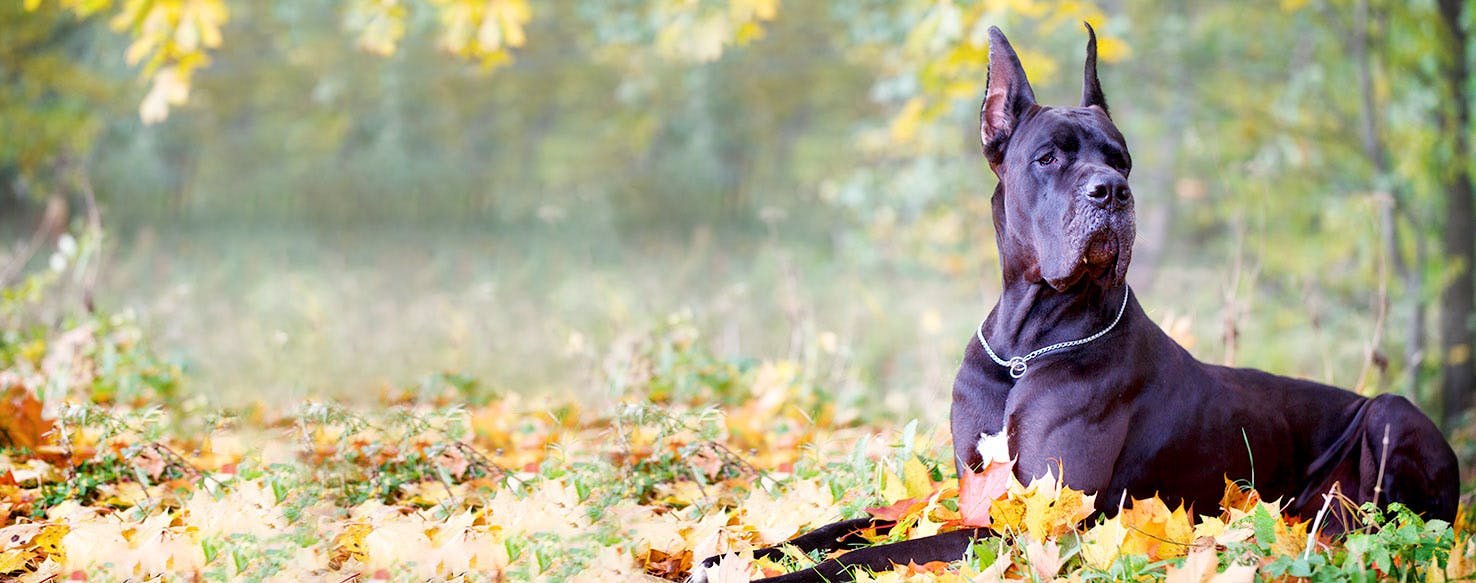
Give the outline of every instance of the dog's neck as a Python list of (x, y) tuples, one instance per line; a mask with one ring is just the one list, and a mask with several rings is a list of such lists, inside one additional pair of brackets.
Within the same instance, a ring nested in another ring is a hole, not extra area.
[(1034, 350), (1056, 343), (1085, 338), (1102, 331), (1112, 324), (1122, 306), (1127, 285), (1121, 284), (1108, 288), (1096, 285), (1081, 286), (1062, 293), (1043, 283), (1013, 282), (1006, 280), (999, 300), (984, 323), (984, 333), (994, 351), (1002, 357), (1022, 356)]
[[(1002, 207), (1002, 192), (997, 190), (993, 198), (995, 229), (1002, 271), (1002, 290), (999, 300), (983, 324), (983, 332), (993, 350), (1003, 358), (1023, 355), (1054, 343), (1074, 340), (1096, 334), (1111, 325), (1125, 300), (1126, 282), (1105, 286), (1085, 279), (1065, 291), (1057, 291), (1039, 277), (1029, 250), (1021, 248), (1021, 242), (1010, 236)], [(1038, 275), (1031, 276), (1033, 268)]]

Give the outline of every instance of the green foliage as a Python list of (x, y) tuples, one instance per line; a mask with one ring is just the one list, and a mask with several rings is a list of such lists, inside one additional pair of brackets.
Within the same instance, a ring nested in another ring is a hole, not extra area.
[(67, 14), (49, 6), (33, 11), (26, 10), (20, 2), (6, 2), (0, 9), (0, 63), (0, 134), (7, 138), (0, 142), (0, 193), (41, 201), (65, 181), (66, 172), (83, 161), (94, 145), (109, 113), (117, 111), (118, 104), (112, 101), (118, 88), (106, 72), (92, 67), (87, 53), (94, 36)]
[(86, 309), (76, 300), (77, 288), (88, 285), (90, 271), (96, 269), (102, 234), (90, 229), (81, 229), (78, 236), (64, 234), (46, 269), (31, 273), (14, 285), (0, 289), (0, 369), (8, 372), (1, 385), (18, 384), (33, 391), (42, 401), (55, 403), (67, 398), (84, 403), (115, 403), (134, 404), (153, 403), (174, 398), (182, 373), (180, 367), (161, 358), (145, 340), (132, 313), (111, 314)]
[(393, 408), (370, 420), (342, 406), (314, 401), (304, 406), (296, 415), (295, 430), (304, 454), (319, 461), (314, 472), (317, 482), (337, 485), (332, 494), (335, 503), (354, 506), (372, 499), (388, 503), (402, 503), (444, 513), (441, 504), (453, 501), (453, 496), (438, 501), (407, 493), (406, 486), (429, 482), (439, 482), (447, 486), (468, 481), (487, 479), (508, 484), (509, 473), (488, 460), (466, 441), (469, 437), (465, 409), (452, 407), (425, 412), (402, 406)]
[(719, 358), (701, 339), (698, 331), (690, 319), (675, 314), (651, 332), (629, 343), (629, 355), (615, 356), (606, 366), (606, 374), (616, 394), (636, 394), (657, 403), (698, 403), (711, 398), (732, 405), (742, 401), (747, 384), (743, 382), (745, 374), (751, 372), (755, 362)]
[[(667, 245), (692, 250), (693, 261), (723, 262), (696, 253), (714, 245), (739, 256), (760, 237), (793, 249), (801, 273), (840, 262), (879, 282), (952, 278), (957, 297), (977, 297), (974, 281), (990, 281), (993, 248), (987, 170), (971, 150), (985, 63), (982, 30), (998, 24), (1015, 37), (1043, 103), (1070, 103), (1078, 89), (1083, 18), (1096, 24), (1103, 39), (1103, 81), (1134, 152), (1142, 227), (1135, 270), (1141, 293), (1176, 289), (1170, 310), (1202, 356), (1420, 397), (1435, 363), (1421, 312), (1457, 268), (1434, 253), (1452, 130), (1431, 124), (1450, 93), (1441, 85), (1443, 40), (1424, 32), (1438, 16), (1429, 5), (1370, 1), (1368, 102), (1358, 82), (1361, 61), (1348, 57), (1358, 29), (1348, 3), (1287, 3), (1265, 10), (1141, 1), (1103, 8), (1078, 1), (788, 3), (777, 9), (763, 2), (311, 2), (272, 8), (232, 3), (222, 45), (207, 51), (213, 64), (194, 75), (190, 114), (143, 129), (120, 107), (136, 98), (105, 83), (112, 108), (93, 106), (92, 93), (60, 83), (130, 76), (117, 35), (66, 15), (80, 3), (46, 2), (5, 22), (25, 39), (64, 27), (83, 47), (59, 43), (50, 62), (31, 50), (14, 53), (19, 79), (53, 83), (0, 116), (18, 119), (82, 96), (90, 129), (74, 146), (36, 145), (50, 161), (62, 152), (91, 174), (128, 244), (138, 228), (178, 230), (208, 241), (238, 229), (251, 239), (261, 224), (302, 226), (409, 225), (436, 231), (453, 224), (505, 236), (511, 245), (565, 252), (557, 261), (626, 269)], [(459, 29), (452, 53), (502, 65), (492, 77), (436, 50), (437, 39)], [(1362, 148), (1365, 113), (1391, 162), (1383, 170)], [(863, 353), (870, 370), (917, 370), (920, 364)], [(59, 181), (32, 196), (76, 195)], [(28, 177), (52, 163), (25, 162), (12, 171)], [(540, 283), (528, 295), (556, 294), (557, 283)], [(57, 133), (17, 125), (25, 139)], [(478, 49), (465, 31), (489, 30)], [(55, 74), (29, 73), (53, 65), (68, 65)], [(855, 294), (830, 301), (867, 302)]]

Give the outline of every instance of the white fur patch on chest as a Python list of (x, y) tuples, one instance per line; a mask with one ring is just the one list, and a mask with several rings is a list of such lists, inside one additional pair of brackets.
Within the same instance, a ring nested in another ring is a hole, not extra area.
[(984, 463), (995, 461), (1003, 463), (1011, 460), (1007, 427), (1003, 427), (999, 432), (994, 434), (982, 433), (976, 447), (982, 458)]

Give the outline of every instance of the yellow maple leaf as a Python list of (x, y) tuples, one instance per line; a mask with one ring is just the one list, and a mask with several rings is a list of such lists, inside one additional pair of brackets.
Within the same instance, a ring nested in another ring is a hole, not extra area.
[(909, 498), (906, 487), (902, 479), (888, 468), (881, 467), (881, 484), (879, 493), (887, 504), (891, 504), (901, 500)]
[(756, 575), (758, 570), (754, 560), (753, 553), (749, 551), (741, 554), (730, 554), (725, 556), (715, 565), (703, 568), (707, 580), (711, 583), (747, 583), (753, 575)]
[(1022, 487), (1015, 481), (1004, 500), (996, 501), (990, 509), (990, 515), (998, 530), (1028, 533), (1033, 539), (1040, 540), (1061, 535), (1092, 513), (1095, 495), (1088, 496), (1077, 490), (1064, 486), (1061, 480), (1049, 472), (1044, 476), (1034, 479), (1028, 487)]
[(1115, 516), (1090, 529), (1083, 535), (1081, 546), (1081, 556), (1088, 565), (1101, 570), (1108, 570), (1119, 554), (1128, 533), (1128, 529), (1122, 524), (1121, 516)]
[(912, 498), (925, 498), (934, 492), (934, 486), (930, 472), (920, 460), (914, 456), (905, 462), (900, 476), (884, 465), (881, 468), (881, 484), (880, 493), (888, 505), (901, 500)]
[(60, 563), (65, 561), (66, 554), (61, 542), (70, 529), (69, 525), (56, 523), (48, 523), (39, 525), (39, 532), (32, 537), (30, 545), (34, 549), (43, 553), (45, 557), (53, 559)]
[(344, 530), (334, 538), (331, 548), (330, 567), (336, 570), (346, 563), (352, 560), (363, 561), (368, 560), (365, 539), (373, 530), (371, 525), (363, 523), (355, 523), (347, 525)]
[(1124, 509), (1120, 515), (1129, 532), (1121, 550), (1122, 554), (1146, 554), (1154, 558), (1168, 558), (1184, 556), (1194, 537), (1193, 525), (1182, 505), (1176, 510), (1170, 511), (1162, 500), (1156, 497), (1144, 500), (1134, 500), (1132, 507)]
[(1193, 524), (1189, 514), (1182, 504), (1170, 514), (1170, 518), (1166, 526), (1166, 535), (1169, 540), (1181, 544), (1166, 544), (1160, 546), (1160, 557), (1183, 557), (1194, 540)]
[(904, 463), (903, 474), (907, 493), (909, 497), (925, 497), (931, 494), (934, 489), (931, 473), (918, 457), (914, 456)]
[(1275, 522), (1275, 540), (1272, 544), (1272, 549), (1277, 553), (1292, 556), (1301, 554), (1306, 549), (1308, 522), (1298, 522), (1294, 524), (1288, 524), (1283, 516)]
[[(928, 502), (917, 518), (917, 523), (912, 536), (917, 537), (931, 536), (937, 534), (945, 523), (950, 512), (946, 507), (939, 505), (942, 499), (956, 497), (957, 489), (940, 488), (929, 497)], [(942, 520), (936, 520), (940, 514), (944, 516)]]
[(1013, 531), (1018, 532), (1021, 528), (1025, 514), (1025, 501), (1017, 496), (1008, 496), (1002, 500), (995, 501), (989, 510), (992, 528), (998, 531), (1005, 532)]
[(0, 576), (12, 574), (28, 570), (32, 558), (34, 558), (34, 553), (24, 549), (15, 548), (0, 551)]

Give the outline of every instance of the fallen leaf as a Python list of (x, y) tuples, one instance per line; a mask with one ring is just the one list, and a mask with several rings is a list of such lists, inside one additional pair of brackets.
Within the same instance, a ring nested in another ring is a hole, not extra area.
[(715, 566), (703, 567), (708, 583), (749, 583), (754, 570), (752, 552), (741, 554), (733, 554), (725, 555)]
[(875, 518), (893, 521), (900, 521), (904, 518), (915, 514), (925, 508), (927, 504), (927, 500), (916, 498), (904, 498), (884, 507), (867, 508), (866, 512)]
[(0, 407), (7, 413), (0, 416), (0, 446), (15, 448), (33, 449), (48, 442), (48, 433), (52, 431), (53, 426), (51, 421), (43, 417), (42, 404), (28, 388), (19, 384), (10, 384), (0, 394)]
[(1106, 520), (1089, 530), (1083, 535), (1081, 547), (1081, 556), (1087, 564), (1098, 569), (1108, 570), (1119, 555), (1128, 532), (1127, 528), (1122, 523), (1122, 517), (1118, 515)]
[(1221, 508), (1226, 511), (1250, 512), (1261, 500), (1259, 494), (1255, 489), (1243, 488), (1237, 483), (1225, 476), (1225, 490), (1220, 503)]
[(1003, 532), (1023, 532), (1038, 540), (1057, 537), (1073, 527), (1092, 513), (1095, 495), (1088, 496), (1079, 491), (1064, 486), (1059, 478), (1049, 472), (1044, 476), (1037, 478), (1027, 487), (1022, 487), (1015, 481), (1004, 499), (995, 501), (990, 510), (994, 528)]
[(1026, 557), (1032, 569), (1041, 581), (1053, 581), (1061, 566), (1060, 548), (1053, 540), (1041, 541), (1031, 538), (1026, 544)]
[(1120, 515), (1129, 532), (1121, 550), (1122, 554), (1146, 554), (1155, 559), (1179, 557), (1184, 556), (1194, 539), (1193, 527), (1182, 505), (1174, 511), (1169, 511), (1165, 503), (1157, 497), (1144, 500), (1134, 500), (1132, 507), (1124, 509)]
[(1165, 583), (1204, 583), (1212, 576), (1217, 574), (1218, 562), (1218, 556), (1214, 548), (1197, 548), (1187, 555), (1183, 564), (1179, 566), (1168, 566)]
[(723, 459), (709, 448), (703, 448), (692, 455), (688, 457), (688, 463), (704, 477), (710, 479), (716, 477), (721, 471), (724, 465)]
[(354, 523), (346, 526), (344, 530), (333, 539), (329, 564), (330, 568), (337, 570), (350, 561), (366, 561), (368, 557), (364, 538), (374, 530), (371, 525), (363, 523)]
[(11, 575), (25, 571), (30, 570), (31, 560), (36, 555), (26, 549), (16, 548), (0, 551), (0, 575)]
[(163, 456), (159, 453), (155, 447), (145, 447), (129, 460), (134, 466), (144, 471), (150, 479), (156, 479), (163, 473), (167, 466), (167, 462)]
[(1012, 477), (1013, 461), (1003, 462), (991, 460), (977, 473), (966, 467), (959, 481), (959, 508), (963, 525), (975, 527), (989, 526), (991, 521), (989, 511), (993, 502), (1006, 494)]

